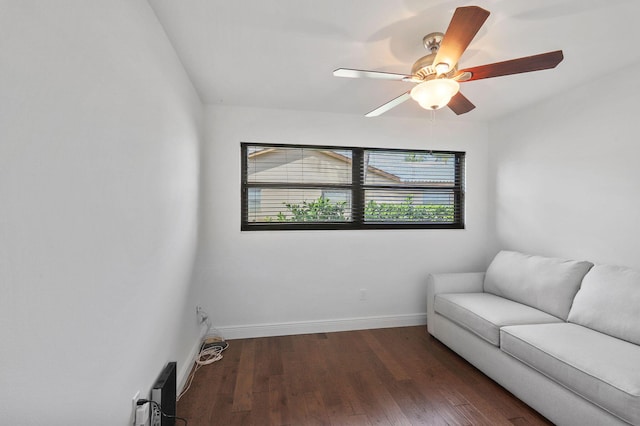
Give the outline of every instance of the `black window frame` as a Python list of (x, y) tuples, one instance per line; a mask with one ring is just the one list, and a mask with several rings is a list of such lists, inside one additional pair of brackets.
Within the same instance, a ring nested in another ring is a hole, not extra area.
[[(465, 229), (465, 168), (466, 152), (460, 151), (357, 147), (324, 145), (241, 142), (241, 231), (312, 230), (401, 229)], [(348, 184), (332, 184), (276, 183), (248, 183), (248, 147), (281, 148), (304, 148), (324, 150), (347, 150), (352, 152), (352, 182)], [(342, 190), (347, 189), (351, 191), (351, 221), (325, 222), (248, 222), (248, 194), (250, 188), (316, 188)], [(364, 184), (363, 179), (364, 155), (365, 151), (376, 151), (427, 154), (438, 154), (455, 155), (455, 175), (454, 184), (443, 188), (441, 185), (431, 187), (423, 185), (386, 185)], [(364, 221), (365, 199), (364, 193), (366, 189), (373, 190), (378, 189), (399, 190), (419, 190), (432, 189), (454, 191), (454, 222), (392, 222)]]

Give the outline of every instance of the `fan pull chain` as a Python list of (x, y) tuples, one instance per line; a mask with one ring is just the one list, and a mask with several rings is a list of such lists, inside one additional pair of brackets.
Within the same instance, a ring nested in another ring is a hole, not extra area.
[(430, 110), (429, 113), (429, 139), (432, 143), (433, 139), (434, 127), (435, 125), (436, 111), (434, 110)]

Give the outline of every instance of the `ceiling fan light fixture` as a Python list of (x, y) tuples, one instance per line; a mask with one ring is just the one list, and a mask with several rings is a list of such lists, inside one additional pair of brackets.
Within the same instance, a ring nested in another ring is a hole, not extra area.
[(410, 93), (411, 98), (418, 102), (422, 108), (432, 110), (440, 109), (448, 104), (451, 99), (459, 90), (459, 83), (454, 80), (443, 78), (439, 78), (426, 81), (415, 86)]

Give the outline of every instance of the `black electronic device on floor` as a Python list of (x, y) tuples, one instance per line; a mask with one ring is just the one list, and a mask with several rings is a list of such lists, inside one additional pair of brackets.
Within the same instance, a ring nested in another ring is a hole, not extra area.
[(151, 391), (151, 399), (157, 404), (152, 404), (151, 411), (151, 426), (175, 426), (176, 407), (177, 395), (176, 372), (177, 362), (169, 362), (158, 377)]

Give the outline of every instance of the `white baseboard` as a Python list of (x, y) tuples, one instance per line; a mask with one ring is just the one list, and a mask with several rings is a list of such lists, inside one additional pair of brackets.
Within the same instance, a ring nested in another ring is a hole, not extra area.
[(237, 326), (215, 327), (226, 340), (246, 338), (290, 335), (370, 329), (425, 325), (426, 323), (426, 313), (419, 313), (415, 314), (393, 315), (381, 316), (309, 321), (278, 323), (241, 325)]

